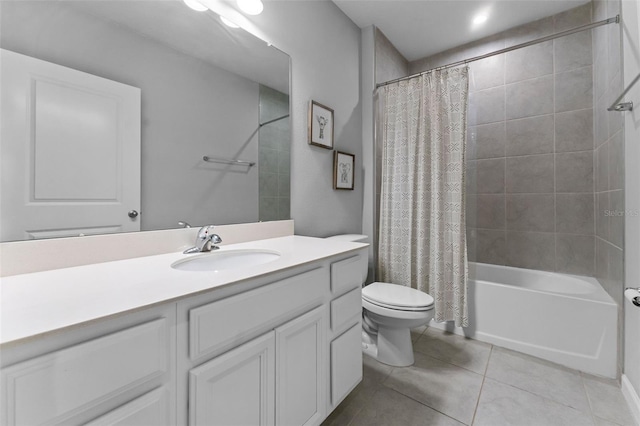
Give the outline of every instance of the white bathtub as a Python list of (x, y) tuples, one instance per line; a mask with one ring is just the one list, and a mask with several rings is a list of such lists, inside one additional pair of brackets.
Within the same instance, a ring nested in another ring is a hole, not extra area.
[(439, 323), (431, 322), (430, 326), (447, 330), (479, 340), (528, 354), (589, 373), (615, 378), (617, 373), (617, 305), (594, 278), (470, 262), (468, 291), (469, 303), (469, 327), (464, 329), (454, 328), (451, 323)]

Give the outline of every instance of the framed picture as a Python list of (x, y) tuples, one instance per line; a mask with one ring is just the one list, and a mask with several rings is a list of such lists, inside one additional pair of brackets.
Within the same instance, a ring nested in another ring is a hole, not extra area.
[(337, 151), (334, 151), (334, 189), (339, 189), (354, 190), (354, 175), (355, 155)]
[(308, 122), (309, 143), (318, 146), (329, 149), (333, 149), (334, 125), (334, 111), (330, 108), (312, 100), (310, 103)]

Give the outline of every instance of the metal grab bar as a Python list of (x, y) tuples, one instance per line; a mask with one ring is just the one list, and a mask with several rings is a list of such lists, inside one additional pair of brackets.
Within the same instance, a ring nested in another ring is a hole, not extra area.
[(207, 162), (221, 163), (223, 164), (238, 165), (250, 167), (254, 166), (257, 163), (253, 162), (240, 160), (221, 158), (208, 156), (203, 156), (203, 160)]
[(287, 114), (286, 115), (270, 120), (263, 123), (260, 123), (259, 126), (260, 128), (271, 123), (276, 122), (280, 120), (284, 119), (290, 116), (291, 115)]
[(640, 78), (640, 74), (638, 74), (622, 93), (613, 103), (607, 110), (610, 111), (633, 111), (633, 102), (620, 102), (629, 91)]

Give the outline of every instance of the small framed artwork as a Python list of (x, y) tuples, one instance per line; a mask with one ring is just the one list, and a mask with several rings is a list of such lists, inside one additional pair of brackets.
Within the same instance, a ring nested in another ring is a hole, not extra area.
[(309, 143), (318, 146), (328, 149), (333, 149), (334, 125), (334, 111), (330, 108), (312, 100), (310, 103), (308, 122)]
[(355, 155), (338, 151), (334, 151), (334, 189), (354, 190), (354, 175)]

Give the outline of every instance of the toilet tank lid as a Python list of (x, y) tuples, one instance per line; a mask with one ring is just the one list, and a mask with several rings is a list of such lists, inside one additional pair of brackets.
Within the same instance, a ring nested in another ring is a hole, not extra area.
[(359, 234), (342, 234), (344, 235), (339, 235), (328, 237), (326, 238), (329, 239), (352, 242), (366, 242), (368, 241), (368, 237), (367, 235)]

